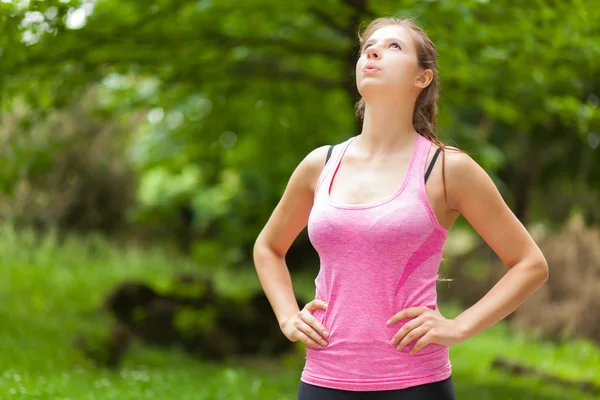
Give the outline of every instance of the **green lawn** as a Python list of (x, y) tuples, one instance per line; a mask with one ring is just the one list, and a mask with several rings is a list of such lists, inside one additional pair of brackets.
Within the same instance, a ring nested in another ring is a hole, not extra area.
[[(192, 359), (176, 351), (169, 352), (134, 346), (125, 359), (124, 367), (118, 372), (93, 368), (72, 345), (75, 335), (81, 332), (90, 334), (101, 328), (102, 319), (94, 311), (108, 289), (123, 279), (136, 277), (151, 281), (160, 288), (168, 285), (171, 273), (191, 268), (188, 262), (168, 254), (163, 250), (119, 249), (98, 238), (68, 239), (58, 246), (56, 237), (50, 235), (39, 241), (31, 235), (16, 234), (7, 226), (0, 228), (0, 314), (2, 318), (0, 329), (0, 399), (190, 399), (294, 399), (302, 363), (302, 355), (279, 362), (253, 360), (215, 364)], [(593, 399), (572, 389), (565, 389), (530, 379), (513, 377), (490, 369), (491, 360), (498, 355), (534, 366), (547, 372), (569, 379), (592, 379), (600, 386), (600, 350), (586, 342), (569, 343), (563, 346), (536, 343), (521, 337), (512, 336), (500, 325), (450, 350), (458, 399), (561, 399)], [(243, 285), (257, 287), (254, 271), (232, 276), (219, 273), (221, 287), (239, 290)], [(457, 311), (446, 307), (441, 310), (450, 316)]]

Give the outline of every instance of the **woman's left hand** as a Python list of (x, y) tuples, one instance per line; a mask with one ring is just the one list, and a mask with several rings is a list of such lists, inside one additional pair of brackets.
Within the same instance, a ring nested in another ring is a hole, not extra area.
[(389, 326), (401, 320), (409, 318), (415, 318), (404, 325), (393, 337), (390, 343), (395, 346), (398, 342), (397, 350), (400, 351), (408, 344), (414, 340), (420, 338), (411, 349), (410, 354), (415, 354), (428, 344), (433, 343), (444, 346), (452, 346), (464, 341), (462, 329), (456, 321), (444, 318), (437, 309), (433, 310), (427, 307), (414, 307), (405, 309), (397, 313), (388, 320), (386, 324)]

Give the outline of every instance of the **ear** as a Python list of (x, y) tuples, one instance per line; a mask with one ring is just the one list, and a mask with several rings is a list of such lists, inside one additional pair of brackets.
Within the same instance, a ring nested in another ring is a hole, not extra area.
[(415, 82), (415, 86), (422, 89), (426, 88), (431, 82), (433, 79), (433, 73), (431, 69), (428, 69), (421, 71)]

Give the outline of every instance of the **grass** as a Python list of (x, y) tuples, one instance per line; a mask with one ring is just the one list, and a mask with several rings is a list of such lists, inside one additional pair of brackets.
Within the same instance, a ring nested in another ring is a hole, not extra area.
[[(122, 369), (116, 372), (94, 367), (71, 345), (77, 333), (92, 333), (101, 328), (103, 321), (95, 311), (106, 293), (113, 285), (125, 279), (137, 278), (147, 280), (159, 287), (167, 287), (173, 272), (195, 268), (189, 262), (160, 249), (120, 248), (98, 237), (60, 239), (55, 235), (47, 235), (40, 239), (29, 233), (15, 233), (9, 226), (0, 227), (0, 369), (0, 399), (179, 399), (226, 399), (230, 400), (275, 399), (294, 399), (303, 359), (301, 354), (281, 361), (259, 360), (232, 361), (217, 364), (191, 358), (176, 350), (166, 351), (135, 345), (127, 355)], [(529, 378), (515, 377), (490, 368), (491, 361), (498, 356), (521, 362), (565, 379), (589, 379), (600, 385), (600, 350), (584, 340), (560, 345), (536, 342), (523, 335), (512, 335), (502, 323), (450, 350), (458, 399), (529, 399), (536, 400), (591, 399), (595, 397)], [(232, 275), (222, 271), (217, 272), (219, 287), (235, 290), (256, 288), (258, 283), (253, 270)], [(442, 307), (442, 312), (448, 316), (458, 313), (453, 307)], [(302, 286), (310, 290), (311, 277), (306, 277)]]

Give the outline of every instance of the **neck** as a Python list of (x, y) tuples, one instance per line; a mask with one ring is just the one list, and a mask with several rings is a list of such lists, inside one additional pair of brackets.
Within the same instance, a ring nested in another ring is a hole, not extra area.
[(414, 108), (411, 106), (400, 106), (397, 101), (388, 101), (390, 100), (377, 103), (369, 102), (366, 107), (361, 134), (357, 139), (366, 152), (373, 155), (394, 153), (405, 149), (412, 146), (416, 137), (417, 133), (414, 129), (412, 121)]

